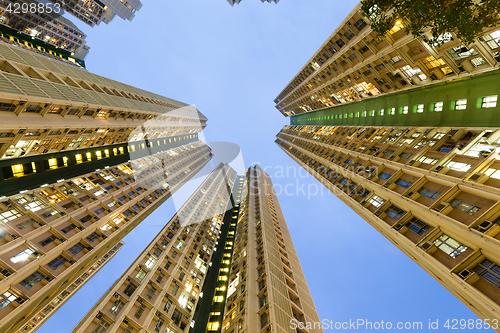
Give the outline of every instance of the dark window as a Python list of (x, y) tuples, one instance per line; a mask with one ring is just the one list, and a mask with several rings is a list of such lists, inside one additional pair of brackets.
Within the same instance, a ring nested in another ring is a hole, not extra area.
[(35, 272), (35, 273), (29, 276), (19, 283), (27, 289), (29, 289), (42, 280), (44, 277), (43, 275), (37, 272)]
[(54, 270), (55, 270), (66, 262), (66, 259), (61, 256), (60, 256), (48, 263), (48, 266)]
[(76, 225), (72, 224), (70, 224), (70, 225), (66, 227), (61, 230), (64, 234), (66, 234), (71, 231), (75, 228), (76, 228)]
[(43, 247), (53, 242), (56, 238), (54, 235), (52, 235), (39, 242), (39, 244)]
[(75, 245), (69, 249), (69, 252), (76, 255), (77, 254), (83, 250), (84, 248), (85, 247), (81, 244), (79, 243)]

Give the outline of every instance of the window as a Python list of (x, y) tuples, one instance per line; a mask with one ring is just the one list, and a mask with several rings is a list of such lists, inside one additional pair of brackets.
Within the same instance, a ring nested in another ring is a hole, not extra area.
[(471, 216), (478, 212), (481, 208), (472, 204), (459, 199), (456, 199), (451, 202), (451, 206), (455, 209), (471, 215)]
[(419, 104), (418, 106), (417, 104), (416, 112), (419, 113), (423, 113), (424, 109), (424, 104)]
[(424, 156), (420, 158), (419, 161), (426, 164), (429, 164), (433, 165), (437, 163), (438, 159), (437, 158), (433, 158)]
[(64, 234), (66, 234), (76, 228), (76, 225), (72, 224), (70, 224), (70, 225), (66, 227), (61, 230)]
[(146, 263), (145, 262), (145, 266), (149, 269), (150, 269), (156, 264), (157, 260), (155, 257), (151, 256), (150, 255)]
[(453, 162), (453, 161), (449, 163), (446, 166), (453, 170), (465, 172), (465, 171), (469, 170), (472, 165), (473, 164), (469, 164), (458, 162)]
[(134, 315), (135, 318), (139, 319), (142, 315), (145, 309), (145, 305), (141, 304), (136, 311)]
[(92, 243), (97, 240), (99, 239), (100, 235), (95, 232), (93, 232), (93, 233), (89, 235), (86, 239), (88, 241), (91, 243)]
[(469, 61), (475, 66), (473, 67), (476, 67), (480, 66), (486, 63), (484, 59), (481, 57), (476, 57), (478, 58), (474, 58)]
[(151, 287), (146, 295), (147, 298), (151, 300), (155, 293), (156, 293), (156, 290), (153, 286), (152, 289)]
[(493, 95), (495, 96), (491, 96), (483, 97), (482, 100), (481, 108), (491, 108), (496, 107), (498, 95)]
[(412, 182), (401, 179), (399, 179), (396, 183), (397, 185), (401, 187), (406, 188), (410, 187), (412, 184)]
[(125, 295), (130, 297), (135, 291), (137, 287), (133, 284), (131, 283), (129, 284), (128, 284), (124, 291), (124, 293)]
[(27, 260), (30, 255), (34, 253), (34, 251), (30, 249), (27, 249), (23, 251), (10, 258), (10, 260), (14, 263), (18, 263), (18, 262)]
[(498, 48), (500, 45), (500, 31), (496, 31), (488, 35), (482, 37), (483, 39), (492, 50)]
[(401, 159), (411, 159), (414, 155), (415, 154), (407, 153), (403, 153), (399, 155)]
[(173, 295), (175, 296), (179, 289), (179, 286), (178, 285), (174, 285), (172, 292)]
[(404, 114), (408, 114), (408, 106), (405, 106), (401, 108), (401, 112), (400, 113)]
[(443, 109), (443, 102), (438, 102), (434, 104), (433, 111), (436, 112), (441, 112)]
[(118, 314), (123, 307), (124, 305), (124, 303), (120, 301), (116, 301), (112, 307), (111, 306), (110, 313), (114, 315)]
[(168, 313), (169, 310), (172, 304), (172, 301), (169, 299), (168, 299), (164, 307), (164, 311)]
[(392, 175), (384, 172), (385, 173), (383, 173), (378, 177), (385, 180), (389, 179)]
[(0, 297), (0, 310), (4, 308), (12, 302), (17, 298), (16, 296), (9, 292), (4, 292)]
[(82, 251), (84, 248), (85, 247), (81, 244), (79, 243), (75, 245), (69, 249), (69, 252), (75, 255)]
[(22, 216), (22, 214), (15, 209), (12, 209), (5, 212), (1, 213), (0, 214), (0, 221), (4, 223), (6, 223)]
[(413, 218), (412, 220), (408, 222), (406, 226), (408, 227), (408, 229), (414, 232), (418, 235), (420, 236), (424, 234), (430, 227), (425, 223), (421, 221), (416, 218)]
[(37, 272), (35, 272), (35, 273), (29, 276), (19, 283), (27, 289), (29, 289), (46, 277)]
[[(474, 268), (474, 270), (477, 274), (485, 279), (492, 284), (497, 287), (500, 287), (500, 266), (488, 260), (484, 260), (482, 263), (478, 264), (478, 266)], [(2, 308), (1, 305), (1, 300), (0, 303), (0, 309)]]
[(102, 319), (101, 319), (97, 325), (92, 332), (93, 333), (105, 333), (109, 327), (110, 325)]
[(440, 193), (434, 190), (424, 187), (417, 191), (422, 195), (432, 199), (436, 199), (440, 194)]
[(48, 265), (51, 269), (55, 270), (65, 263), (66, 261), (66, 259), (61, 256), (60, 256), (48, 263)]
[(54, 235), (52, 235), (48, 237), (39, 242), (39, 244), (43, 247), (44, 247), (49, 244), (53, 242), (56, 238)]
[(373, 196), (373, 197), (369, 199), (369, 201), (373, 206), (377, 207), (377, 208), (381, 206), (385, 203), (385, 199), (382, 198), (376, 195)]
[(162, 279), (163, 281), (164, 275), (165, 274), (160, 273), (157, 278), (156, 281), (156, 282), (161, 283)]
[(17, 224), (17, 228), (21, 230), (29, 227), (33, 225), (36, 222), (32, 219), (30, 219), (28, 220), (23, 222), (19, 224)]
[(390, 116), (391, 115), (395, 115), (395, 108), (390, 108), (389, 111)]
[(141, 268), (137, 274), (136, 273), (136, 278), (140, 281), (142, 281), (146, 275), (146, 271), (145, 271), (142, 269)]
[(457, 100), (455, 104), (455, 110), (463, 110), (467, 108), (467, 99), (459, 99), (461, 100)]
[(454, 258), (458, 257), (461, 253), (468, 249), (468, 248), (457, 241), (451, 238), (448, 235), (444, 234), (434, 241), (435, 246), (447, 254), (451, 257)]
[(406, 213), (406, 212), (399, 208), (393, 205), (386, 211), (386, 214), (390, 217), (397, 220), (398, 219), (404, 214)]

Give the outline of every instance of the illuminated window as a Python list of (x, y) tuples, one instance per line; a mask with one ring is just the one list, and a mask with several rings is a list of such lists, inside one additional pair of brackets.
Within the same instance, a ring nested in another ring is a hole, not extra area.
[(451, 257), (454, 258), (458, 257), (461, 253), (468, 249), (468, 248), (457, 241), (451, 238), (447, 235), (443, 234), (438, 239), (434, 241), (435, 246), (447, 254)]
[(99, 160), (102, 158), (102, 152), (100, 151), (96, 151), (96, 155), (98, 161)]
[(0, 310), (7, 306), (17, 298), (18, 297), (9, 292), (4, 292), (0, 297)]
[(453, 162), (453, 161), (449, 163), (446, 166), (453, 170), (465, 172), (465, 171), (469, 170), (472, 165), (473, 164), (469, 164), (458, 162)]
[(123, 147), (119, 147), (120, 154), (123, 154), (124, 152), (124, 148)]
[(404, 26), (401, 21), (402, 20), (398, 20), (393, 27), (389, 32), (390, 35), (394, 34), (404, 28)]
[(92, 153), (88, 152), (86, 154), (87, 161), (91, 161), (91, 154)]
[(420, 158), (419, 161), (423, 163), (428, 164), (434, 165), (439, 160), (436, 158), (432, 158), (424, 156)]
[(436, 112), (441, 112), (443, 109), (443, 102), (438, 102), (434, 104), (434, 108), (433, 111)]
[(461, 100), (457, 100), (455, 104), (455, 110), (463, 110), (467, 108), (467, 99), (459, 99)]
[(417, 107), (416, 112), (419, 113), (423, 113), (424, 109), (424, 104), (421, 104), (417, 105)]
[(395, 108), (391, 108), (389, 111), (390, 116), (391, 115), (395, 115)]
[(223, 275), (221, 275), (218, 277), (218, 281), (227, 281), (227, 276)]
[(81, 164), (83, 162), (82, 157), (82, 155), (80, 154), (76, 154), (75, 156), (76, 164)]
[(109, 154), (109, 150), (107, 149), (104, 150), (105, 157), (109, 157), (110, 155)]
[(221, 302), (223, 301), (224, 297), (222, 296), (214, 296), (213, 301), (214, 303)]
[(377, 208), (381, 206), (385, 203), (385, 199), (384, 199), (380, 197), (375, 195), (375, 196), (368, 200), (373, 206), (377, 207)]
[(107, 224), (106, 224), (99, 229), (103, 231), (106, 232), (112, 229), (112, 227), (109, 223)]
[(207, 325), (207, 330), (210, 331), (218, 331), (220, 325), (219, 322), (209, 322)]
[(404, 114), (408, 114), (408, 106), (405, 106), (401, 108), (401, 113)]
[(489, 96), (482, 98), (482, 102), (481, 107), (484, 108), (491, 108), (496, 107), (497, 103), (497, 100), (498, 96), (496, 95), (492, 96)]
[(24, 261), (28, 259), (30, 255), (34, 253), (34, 251), (30, 249), (27, 249), (23, 251), (10, 258), (10, 259), (13, 263), (17, 263), (21, 261)]
[(136, 273), (136, 278), (140, 281), (142, 281), (146, 275), (146, 271), (145, 271), (142, 269), (141, 268), (137, 274)]
[(116, 152), (118, 152), (117, 148), (113, 148), (113, 153), (115, 156), (119, 154)]
[(6, 223), (17, 218), (21, 217), (22, 215), (20, 212), (15, 209), (11, 209), (11, 210), (1, 213), (0, 214), (0, 220), (1, 222)]
[(157, 260), (157, 259), (152, 256), (151, 255), (145, 264), (145, 266), (149, 269), (151, 269), (156, 264)]
[(13, 176), (16, 177), (20, 177), (24, 176), (24, 169), (22, 164), (17, 164), (19, 165), (14, 165), (12, 166)]
[(50, 169), (56, 169), (57, 167), (57, 159), (55, 158), (50, 159), (48, 160), (49, 168)]

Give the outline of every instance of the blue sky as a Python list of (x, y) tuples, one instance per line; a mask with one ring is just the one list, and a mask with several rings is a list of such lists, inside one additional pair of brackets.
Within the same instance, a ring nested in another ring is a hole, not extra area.
[[(417, 332), (436, 332), (427, 328), (429, 319), (440, 320), (440, 332), (446, 319), (478, 319), (473, 313), (417, 265), (310, 176), (293, 175), (301, 168), (274, 143), (275, 135), (290, 121), (275, 110), (273, 100), (354, 7), (358, 1), (308, 0), (281, 0), (279, 4), (248, 0), (232, 7), (224, 0), (144, 0), (144, 5), (131, 23), (116, 18), (108, 25), (88, 28), (74, 19), (75, 23), (88, 34), (88, 44), (92, 47), (86, 60), (89, 71), (187, 103), (195, 104), (209, 119), (205, 135), (207, 142), (233, 142), (241, 147), (245, 167), (257, 162), (272, 176), (278, 193), (288, 184), (293, 195), (279, 194), (280, 203), (320, 318), (339, 322), (361, 319), (377, 322), (423, 322), (424, 329)], [(126, 269), (174, 213), (174, 206), (170, 199), (124, 239), (126, 247), (39, 329), (40, 333), (69, 332), (101, 296)], [(185, 198), (195, 189), (193, 184), (190, 189), (184, 189), (180, 196)], [(289, 175), (280, 172), (288, 167)], [(241, 174), (244, 167), (237, 166)]]

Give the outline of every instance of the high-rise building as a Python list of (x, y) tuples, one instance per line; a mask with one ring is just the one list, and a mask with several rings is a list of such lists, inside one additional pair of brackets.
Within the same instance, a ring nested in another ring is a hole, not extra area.
[(79, 287), (121, 246), (120, 240), (209, 162), (212, 156), (211, 149), (197, 137), (206, 125), (206, 118), (194, 107), (96, 75), (64, 62), (56, 61), (42, 54), (0, 42), (0, 332), (29, 332), (39, 325)]
[(126, 332), (131, 333), (145, 330), (153, 332), (179, 332), (188, 330), (196, 307), (215, 247), (223, 247), (216, 244), (223, 224), (223, 220), (237, 173), (227, 165), (220, 164), (206, 179), (140, 255), (73, 330), (73, 332)]
[[(7, 0), (0, 0), (0, 31), (9, 33), (11, 29), (24, 35), (33, 44), (34, 40), (51, 45), (64, 51), (68, 52), (78, 59), (84, 59), (90, 48), (86, 44), (86, 34), (77, 27), (71, 21), (56, 13), (22, 11), (22, 8), (13, 8), (15, 2)], [(23, 4), (36, 6), (40, 3), (34, 0), (23, 0)]]
[[(240, 0), (227, 0), (230, 5), (231, 3), (232, 7), (234, 4), (238, 4), (242, 1)], [(266, 2), (270, 3), (273, 2), (277, 4), (280, 0), (261, 0), (262, 3)]]
[[(236, 172), (226, 165), (220, 164), (209, 176), (122, 276), (114, 284), (75, 328), (73, 332), (91, 333), (118, 332), (136, 333), (145, 330), (153, 332), (254, 332), (269, 331), (288, 332), (292, 322), (319, 322), (316, 311), (269, 177), (257, 166), (248, 169), (245, 176), (236, 176)], [(317, 329), (310, 332), (323, 332)]]
[[(426, 123), (424, 115), (400, 114), (331, 120), (321, 120), (333, 125), (315, 125), (285, 126), (277, 136), (276, 142), (287, 154), (438, 281), (482, 319), (496, 319), (500, 310), (500, 191), (500, 128), (488, 119), (490, 112), (498, 112), (495, 103), (482, 95), (490, 91), (470, 91), (475, 98), (462, 100), (483, 105), (478, 109), (471, 107), (471, 111), (449, 110), (457, 95), (463, 95), (465, 91), (448, 86), (450, 95), (436, 95), (431, 85), (427, 99), (420, 99), (418, 95), (407, 104), (406, 100), (394, 107), (418, 108), (421, 102), (430, 118)], [(427, 110), (431, 99), (434, 105), (444, 102), (443, 110), (435, 113), (443, 113), (443, 118), (464, 116), (483, 117), (482, 122), (491, 122), (490, 126), (475, 126), (478, 122), (471, 119), (470, 126), (433, 126), (432, 114)], [(303, 115), (316, 119), (315, 112)], [(424, 118), (422, 127), (414, 124)], [(388, 94), (385, 99), (395, 102)], [(496, 84), (490, 88), (499, 90)]]
[(426, 32), (420, 37), (406, 34), (404, 27), (411, 23), (399, 20), (386, 36), (380, 37), (371, 29), (370, 20), (359, 10), (362, 5), (358, 4), (313, 56), (275, 99), (276, 107), (285, 117), (327, 108), (385, 94), (403, 91), (412, 88), (469, 76), (497, 68), (500, 61), (500, 27), (489, 28), (470, 45), (466, 45), (453, 34), (441, 35), (442, 45), (432, 45), (430, 32)]

